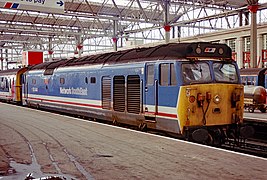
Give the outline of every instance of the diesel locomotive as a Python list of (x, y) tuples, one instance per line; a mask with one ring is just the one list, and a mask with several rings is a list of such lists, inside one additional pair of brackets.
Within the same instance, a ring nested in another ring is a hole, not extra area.
[[(26, 106), (33, 106), (61, 112), (66, 112), (117, 123), (132, 125), (138, 127), (143, 130), (148, 129), (156, 130), (179, 136), (190, 140), (219, 145), (230, 139), (239, 139), (246, 138), (253, 133), (250, 127), (243, 126), (244, 91), (236, 62), (231, 59), (231, 49), (225, 44), (202, 43), (171, 43), (153, 47), (139, 48), (63, 60), (48, 62), (14, 71), (18, 73), (13, 77), (17, 79), (15, 85), (4, 71), (0, 72), (1, 84), (0, 97), (5, 98), (13, 94), (6, 95), (14, 88), (19, 88), (16, 92), (21, 93), (16, 101)], [(7, 88), (2, 89), (2, 85)]]

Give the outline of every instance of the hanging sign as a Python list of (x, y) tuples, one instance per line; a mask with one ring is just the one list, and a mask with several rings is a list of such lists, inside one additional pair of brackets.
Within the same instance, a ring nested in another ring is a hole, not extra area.
[(64, 13), (64, 0), (0, 0), (0, 8), (12, 9), (23, 10), (35, 11), (39, 12), (52, 13)]

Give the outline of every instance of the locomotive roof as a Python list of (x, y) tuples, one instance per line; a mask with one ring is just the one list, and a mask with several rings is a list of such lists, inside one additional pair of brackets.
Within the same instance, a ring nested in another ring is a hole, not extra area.
[[(136, 48), (132, 49), (106, 53), (94, 55), (84, 56), (84, 57), (68, 59), (44, 63), (37, 65), (31, 67), (30, 70), (37, 69), (44, 69), (48, 71), (50, 70), (49, 75), (56, 68), (60, 67), (73, 66), (78, 66), (92, 64), (107, 64), (105, 63), (111, 64), (133, 62), (147, 61), (156, 60), (179, 59), (183, 58), (186, 59), (209, 58), (213, 58), (226, 59), (231, 60), (232, 53), (230, 48), (224, 44), (215, 44), (200, 42), (196, 43), (173, 43), (165, 44), (153, 47)], [(198, 51), (195, 49), (200, 49)]]
[(259, 75), (260, 73), (264, 73), (266, 71), (267, 74), (267, 68), (247, 68), (245, 69), (240, 69), (240, 74), (243, 75)]

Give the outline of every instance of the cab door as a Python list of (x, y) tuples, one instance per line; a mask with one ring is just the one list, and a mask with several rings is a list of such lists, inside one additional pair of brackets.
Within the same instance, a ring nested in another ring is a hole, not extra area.
[(145, 101), (144, 105), (145, 107), (145, 111), (144, 111), (146, 119), (151, 120), (157, 120), (155, 119), (158, 112), (158, 81), (156, 78), (156, 68), (155, 64), (149, 64), (151, 63), (147, 64), (146, 65), (146, 73), (145, 92)]

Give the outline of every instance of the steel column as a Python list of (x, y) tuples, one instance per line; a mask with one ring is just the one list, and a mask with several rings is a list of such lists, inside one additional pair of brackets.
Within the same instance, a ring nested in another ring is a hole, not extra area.
[(165, 38), (165, 43), (169, 43), (170, 39), (170, 32), (169, 17), (169, 2), (170, 4), (169, 0), (165, 0), (164, 3), (164, 22)]
[(256, 68), (257, 66), (257, 15), (258, 5), (256, 4), (257, 5), (253, 4), (255, 5), (251, 5), (247, 8), (250, 10), (251, 14), (251, 31), (250, 46), (251, 44), (250, 51), (250, 67), (252, 68)]
[(53, 52), (52, 47), (52, 37), (49, 37), (48, 47), (49, 61), (52, 61), (52, 56)]
[(263, 43), (263, 36), (262, 34), (258, 34), (257, 39), (257, 49), (258, 47), (257, 55), (258, 59), (257, 62), (257, 67), (261, 68), (262, 66), (263, 68), (263, 64), (262, 57), (263, 59), (262, 55)]
[(119, 21), (115, 20), (113, 22), (113, 35), (112, 39), (113, 41), (113, 45), (114, 51), (117, 51), (118, 47), (117, 48), (117, 43), (118, 37), (117, 39), (118, 26), (118, 22)]
[(237, 59), (236, 60), (239, 67), (239, 68), (243, 68), (244, 67), (244, 63), (243, 54), (244, 49), (243, 44), (244, 46), (243, 41), (244, 41), (242, 37), (237, 37), (236, 41), (236, 45), (235, 46), (237, 47), (235, 47), (237, 55)]
[(6, 70), (8, 70), (8, 49), (5, 49), (5, 53), (6, 65)]

